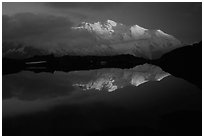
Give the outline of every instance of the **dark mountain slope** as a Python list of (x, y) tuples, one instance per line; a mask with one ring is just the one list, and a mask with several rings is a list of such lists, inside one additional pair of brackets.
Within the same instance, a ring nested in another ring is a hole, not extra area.
[(167, 72), (177, 77), (183, 78), (184, 79), (196, 85), (201, 88), (202, 86), (202, 42), (198, 43), (197, 43), (190, 46), (186, 46), (172, 51), (164, 55), (161, 59), (153, 61), (151, 63), (159, 66), (166, 72)]

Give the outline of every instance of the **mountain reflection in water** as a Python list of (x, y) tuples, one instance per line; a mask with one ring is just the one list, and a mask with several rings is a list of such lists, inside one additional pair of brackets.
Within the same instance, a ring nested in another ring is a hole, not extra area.
[(14, 74), (4, 75), (2, 81), (2, 105), (3, 135), (183, 135), (187, 133), (196, 135), (200, 134), (202, 109), (202, 94), (200, 89), (186, 81), (175, 77), (165, 72), (159, 67), (149, 64), (145, 64), (129, 69), (108, 68), (84, 71), (61, 72), (57, 70), (54, 74), (45, 72), (37, 73), (29, 71), (24, 71)]
[(77, 101), (74, 97), (79, 97), (83, 95), (82, 91), (87, 90), (101, 91), (108, 92), (116, 91), (117, 89), (121, 89), (128, 86), (138, 86), (148, 81), (159, 81), (163, 78), (171, 74), (165, 72), (160, 68), (156, 66), (148, 64), (143, 64), (130, 69), (125, 69), (109, 68), (100, 69), (85, 71), (73, 71), (68, 73), (56, 71), (54, 74), (48, 73), (35, 73), (28, 71), (23, 71), (19, 73), (15, 74), (11, 74), (3, 76), (3, 116), (8, 115), (13, 115), (21, 113), (30, 112), (35, 112), (39, 110), (47, 108), (47, 105), (51, 106), (55, 103), (61, 103), (60, 99), (66, 99), (68, 98), (70, 102), (76, 103)]
[[(88, 72), (92, 72), (90, 73), (95, 74), (93, 79), (89, 78), (91, 79), (87, 81), (83, 81), (83, 78), (80, 78), (80, 81), (74, 84), (73, 85), (73, 86), (77, 86), (83, 89), (84, 90), (94, 89), (98, 90), (107, 89), (108, 92), (110, 92), (114, 91), (119, 88), (122, 88), (128, 85), (131, 85), (138, 86), (146, 82), (151, 81), (159, 81), (166, 77), (170, 75), (170, 74), (163, 71), (162, 70), (162, 69), (156, 66), (148, 64), (143, 64), (145, 65), (140, 65), (135, 67), (131, 69), (101, 69), (89, 71), (81, 71), (80, 75), (84, 76), (84, 74), (88, 74)], [(71, 73), (71, 74), (75, 75), (75, 73)]]

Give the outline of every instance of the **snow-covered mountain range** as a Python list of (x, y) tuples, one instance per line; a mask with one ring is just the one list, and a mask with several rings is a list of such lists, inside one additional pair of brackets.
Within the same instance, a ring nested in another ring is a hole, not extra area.
[(91, 23), (82, 22), (79, 26), (75, 27), (72, 27), (72, 29), (84, 31), (85, 30), (93, 34), (96, 38), (99, 43), (99, 44), (103, 45), (107, 47), (115, 53), (125, 54), (129, 54), (140, 57), (144, 57), (150, 59), (158, 58), (159, 57), (163, 54), (179, 47), (182, 46), (181, 42), (178, 40), (173, 36), (163, 32), (164, 31), (158, 30), (151, 30), (143, 28), (138, 25), (128, 26), (116, 22), (111, 20), (107, 20), (107, 21), (103, 23), (99, 22)]
[[(34, 55), (53, 54), (58, 56), (69, 55), (84, 55), (82, 56), (91, 55), (100, 56), (128, 54), (149, 59), (155, 59), (161, 57), (165, 53), (182, 46), (182, 43), (174, 37), (160, 30), (152, 30), (141, 27), (139, 25), (127, 26), (121, 23), (116, 22), (111, 20), (108, 20), (104, 22), (99, 22), (91, 23), (83, 22), (77, 26), (71, 28), (71, 32), (72, 31), (77, 34), (87, 34), (87, 36), (92, 36), (82, 39), (78, 40), (77, 36), (71, 39), (75, 42), (73, 43), (70, 42), (68, 46), (59, 47), (51, 48), (46, 48), (48, 49), (32, 46), (33, 45), (28, 46), (23, 44), (17, 44), (13, 45), (13, 43), (3, 43), (3, 57), (12, 57), (13, 54), (16, 57), (31, 57)], [(80, 40), (80, 44), (76, 43)]]

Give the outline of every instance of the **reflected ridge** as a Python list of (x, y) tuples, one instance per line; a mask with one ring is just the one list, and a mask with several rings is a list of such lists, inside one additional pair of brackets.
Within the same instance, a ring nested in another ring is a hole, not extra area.
[(148, 64), (143, 64), (145, 65), (140, 65), (130, 69), (114, 69), (116, 68), (108, 69), (102, 69), (87, 71), (81, 71), (81, 75), (84, 74), (92, 72), (94, 74), (94, 78), (93, 79), (89, 79), (85, 81), (83, 81), (83, 78), (80, 78), (81, 81), (76, 82), (72, 85), (80, 88), (83, 90), (88, 90), (92, 89), (99, 90), (106, 90), (109, 92), (111, 92), (124, 87), (130, 85), (138, 86), (146, 82), (151, 81), (159, 81), (166, 77), (170, 75), (170, 74), (165, 72), (160, 68), (156, 66)]

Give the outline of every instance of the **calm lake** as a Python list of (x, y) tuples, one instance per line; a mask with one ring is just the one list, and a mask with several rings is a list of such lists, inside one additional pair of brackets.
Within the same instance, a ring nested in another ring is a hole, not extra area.
[(201, 133), (202, 101), (202, 95), (201, 90), (192, 84), (180, 78), (177, 78), (163, 71), (160, 67), (144, 64), (131, 69), (122, 69), (112, 68), (81, 71), (64, 72), (56, 71), (53, 74), (45, 72), (36, 73), (29, 71), (24, 71), (14, 74), (4, 75), (2, 80), (3, 86), (3, 105), (2, 103), (3, 111), (3, 135), (190, 135)]

